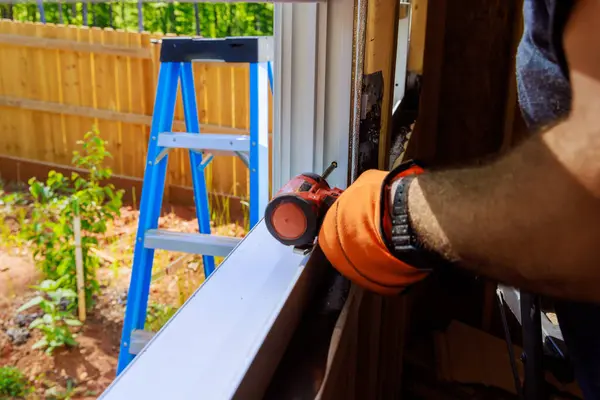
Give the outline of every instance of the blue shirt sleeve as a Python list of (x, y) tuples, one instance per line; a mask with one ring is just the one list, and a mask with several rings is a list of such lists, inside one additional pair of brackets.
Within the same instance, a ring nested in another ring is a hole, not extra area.
[(567, 116), (570, 110), (571, 102), (571, 90), (569, 80), (568, 67), (564, 54), (562, 39), (564, 28), (575, 0), (524, 0), (523, 12), (524, 24), (524, 31), (517, 53), (516, 66), (519, 104), (525, 121), (530, 129), (534, 130), (544, 125), (550, 124)]

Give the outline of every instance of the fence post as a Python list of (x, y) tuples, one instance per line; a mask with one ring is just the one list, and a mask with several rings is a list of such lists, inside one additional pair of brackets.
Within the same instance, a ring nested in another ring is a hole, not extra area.
[(88, 4), (87, 2), (83, 2), (82, 5), (82, 16), (83, 24), (84, 26), (88, 26)]
[(143, 5), (142, 0), (138, 0), (137, 4), (138, 14), (138, 28), (139, 32), (143, 32), (144, 28), (143, 15)]
[(197, 2), (194, 2), (194, 7), (195, 21), (195, 25), (196, 35), (199, 36), (201, 35), (201, 29), (199, 13), (199, 6)]
[(57, 1), (58, 12), (59, 20), (59, 24), (64, 24), (63, 14), (62, 3), (61, 1)]

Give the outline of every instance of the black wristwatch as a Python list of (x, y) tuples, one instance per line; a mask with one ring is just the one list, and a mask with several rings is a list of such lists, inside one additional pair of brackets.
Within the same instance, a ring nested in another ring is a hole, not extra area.
[[(397, 178), (399, 180), (395, 189), (395, 193), (391, 207), (391, 237), (387, 237), (382, 231), (383, 240), (393, 256), (415, 268), (426, 271), (431, 271), (442, 265), (447, 265), (448, 263), (442, 256), (426, 248), (420, 240), (413, 229), (410, 219), (408, 209), (408, 191), (410, 184), (417, 175), (413, 174)], [(382, 189), (382, 196), (388, 196), (387, 199), (382, 198), (382, 205), (389, 203), (389, 189), (393, 180), (403, 171), (415, 166), (415, 162), (409, 162), (400, 166), (390, 173), (389, 178)], [(385, 207), (381, 206), (382, 212), (381, 218), (385, 218)]]

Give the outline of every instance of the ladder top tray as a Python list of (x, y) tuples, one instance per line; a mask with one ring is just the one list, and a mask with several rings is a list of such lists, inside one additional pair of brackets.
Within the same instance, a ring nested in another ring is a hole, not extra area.
[(236, 63), (255, 63), (272, 61), (274, 57), (274, 41), (272, 36), (260, 36), (258, 37), (240, 37), (218, 38), (182, 37), (168, 37), (161, 39), (162, 43), (160, 57), (160, 62), (179, 62), (210, 61)]

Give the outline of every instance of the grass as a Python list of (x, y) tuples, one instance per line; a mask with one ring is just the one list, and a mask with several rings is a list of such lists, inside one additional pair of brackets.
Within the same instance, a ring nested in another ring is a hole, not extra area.
[[(225, 226), (234, 223), (232, 219), (231, 200), (229, 196), (223, 195), (212, 195), (210, 198), (211, 222), (216, 226)], [(244, 200), (240, 200), (242, 207), (242, 226), (246, 233), (249, 229), (249, 203)]]

